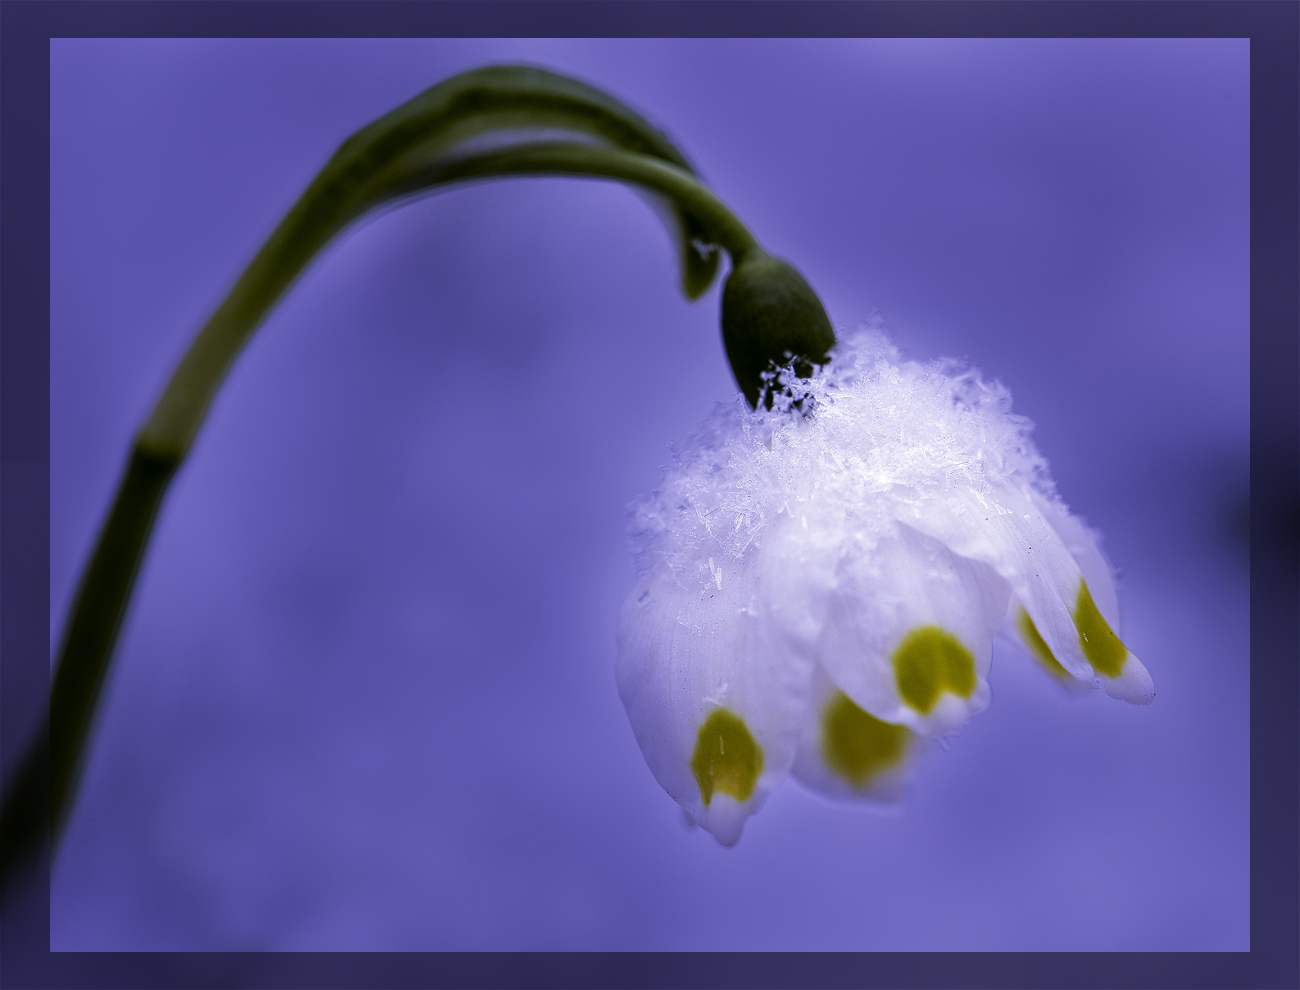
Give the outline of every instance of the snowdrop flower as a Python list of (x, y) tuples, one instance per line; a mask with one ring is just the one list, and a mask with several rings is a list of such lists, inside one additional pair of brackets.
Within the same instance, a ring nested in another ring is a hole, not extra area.
[(1148, 702), (1154, 693), (1147, 672), (1116, 637), (1117, 609), (1111, 573), (1090, 532), (1061, 505), (1006, 393), (970, 374), (906, 363), (877, 335), (839, 344), (820, 299), (793, 265), (768, 253), (738, 217), (701, 181), (682, 150), (638, 112), (588, 84), (529, 65), (473, 68), (436, 84), (344, 140), (202, 327), (134, 441), (120, 485), (78, 590), (57, 660), (48, 718), (32, 739), (0, 809), (5, 855), (0, 856), (0, 888), (49, 830), (56, 845), (72, 804), (115, 643), (167, 484), (184, 462), (226, 373), (270, 309), (330, 239), (371, 211), (468, 182), (528, 175), (581, 176), (628, 183), (657, 198), (677, 249), (683, 294), (697, 300), (714, 281), (723, 253), (731, 260), (719, 316), (726, 355), (745, 399), (716, 412), (637, 514), (636, 541), (640, 580), (620, 613), (618, 684), (636, 735), (654, 775), (687, 812), (726, 845), (738, 840), (744, 821), (787, 774), (831, 795), (890, 800), (929, 740), (954, 731), (988, 704), (991, 637), (1004, 625), (1062, 682), (1091, 684), (1127, 701)]
[(1115, 698), (1146, 705), (1155, 695), (1148, 671), (1117, 637), (1118, 607), (1112, 574), (1094, 535), (1057, 497), (1046, 467), (1003, 386), (951, 365), (908, 362), (876, 331), (842, 338), (827, 364), (805, 379), (788, 372), (775, 386), (770, 410), (737, 401), (720, 405), (675, 459), (659, 489), (636, 506), (632, 536), (639, 579), (619, 615), (617, 683), (639, 744), (656, 779), (693, 819), (727, 846), (738, 841), (744, 822), (789, 773), (814, 790), (845, 798), (896, 799), (908, 770), (930, 740), (953, 732), (988, 705), (992, 640), (999, 630), (1022, 643), (1044, 669), (1062, 683), (1100, 688)]

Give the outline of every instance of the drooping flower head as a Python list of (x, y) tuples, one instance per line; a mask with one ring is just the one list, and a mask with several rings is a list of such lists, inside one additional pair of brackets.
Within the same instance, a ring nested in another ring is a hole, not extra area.
[(807, 379), (788, 372), (773, 384), (771, 409), (736, 401), (719, 405), (666, 471), (660, 488), (635, 507), (632, 539), (639, 580), (619, 613), (617, 681), (638, 742), (655, 777), (688, 814), (727, 846), (737, 841), (745, 820), (788, 774), (829, 795), (885, 800), (896, 798), (909, 767), (931, 739), (953, 732), (988, 705), (992, 640), (1000, 630), (1022, 643), (1044, 669), (1063, 684), (1098, 687), (1114, 697), (1145, 705), (1155, 694), (1147, 671), (1118, 638), (1118, 606), (1112, 572), (1091, 531), (1059, 499), (1024, 418), (1013, 414), (1007, 390), (955, 365), (906, 362), (878, 331), (842, 337), (829, 362)]

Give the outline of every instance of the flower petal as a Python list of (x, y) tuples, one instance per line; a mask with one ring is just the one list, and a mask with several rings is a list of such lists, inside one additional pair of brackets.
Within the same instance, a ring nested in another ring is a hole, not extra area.
[(819, 664), (814, 671), (812, 701), (791, 774), (804, 786), (835, 798), (866, 799), (875, 802), (895, 802), (901, 797), (911, 767), (928, 746), (929, 740), (912, 732), (907, 726), (882, 721), (861, 708), (833, 682)]
[(1120, 613), (1113, 568), (1100, 549), (1096, 536), (1079, 517), (1072, 515), (1064, 505), (1050, 501), (1031, 491), (1030, 499), (1047, 520), (1075, 561), (1100, 611), (1112, 628), (1118, 631), (1120, 627)]
[(858, 706), (885, 722), (904, 724), (929, 738), (954, 731), (988, 704), (990, 693), (985, 679), (991, 663), (991, 641), (1005, 614), (1009, 592), (1006, 582), (984, 564), (957, 556), (941, 543), (902, 524), (868, 551), (845, 556), (841, 562), (840, 585), (832, 599), (820, 644), (820, 659), (830, 677)]
[[(913, 503), (905, 521), (940, 541), (961, 556), (986, 563), (1007, 581), (1052, 657), (1073, 676), (1105, 690), (1111, 697), (1147, 705), (1155, 695), (1152, 681), (1144, 666), (1119, 640), (1093, 595), (1080, 564), (1055, 528), (1060, 525), (1072, 542), (1084, 531), (1060, 516), (1066, 510), (1053, 508), (1042, 497), (1003, 482), (989, 482), (983, 490), (955, 488), (942, 497)], [(1114, 618), (1118, 615), (1113, 583), (1105, 579), (1098, 584), (1099, 599)], [(1084, 548), (1082, 564), (1095, 573), (1104, 560), (1092, 544), (1095, 557)]]
[(1091, 690), (1093, 686), (1091, 682), (1078, 679), (1057, 661), (1049, 646), (1043, 639), (1027, 610), (1017, 597), (1013, 594), (1007, 620), (1002, 630), (1013, 642), (1017, 642), (1037, 663), (1040, 668), (1068, 691), (1079, 692)]
[[(1119, 608), (1112, 567), (1099, 548), (1097, 535), (1060, 503), (1049, 501), (1031, 490), (1030, 499), (1047, 520), (1073, 558), (1097, 606), (1112, 629), (1120, 628)], [(1076, 678), (1058, 662), (1020, 600), (1013, 596), (1004, 631), (1013, 641), (1019, 642), (1044, 670), (1066, 689), (1075, 692), (1093, 688), (1092, 677), (1082, 680)]]
[(762, 569), (749, 560), (733, 574), (711, 560), (704, 575), (683, 574), (661, 564), (642, 579), (623, 604), (618, 621), (617, 685), (640, 747), (654, 776), (687, 813), (726, 846), (736, 843), (745, 821), (789, 772), (808, 705), (813, 662), (788, 649), (781, 637), (769, 635), (760, 593)]

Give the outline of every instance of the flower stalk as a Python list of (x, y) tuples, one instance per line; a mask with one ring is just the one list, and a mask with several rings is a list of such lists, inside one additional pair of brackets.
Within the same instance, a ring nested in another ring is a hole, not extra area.
[[(195, 338), (133, 443), (125, 472), (78, 589), (62, 641), (51, 692), (49, 714), (6, 792), (0, 823), (0, 883), (7, 883), (24, 855), (40, 845), (46, 832), (56, 847), (70, 813), (114, 648), (167, 486), (187, 456), (226, 374), (258, 326), (325, 245), (357, 219), (385, 204), (435, 192), (457, 183), (512, 176), (580, 176), (626, 182), (664, 198), (669, 205), (681, 270), (681, 289), (689, 300), (704, 294), (716, 276), (720, 248), (730, 255), (733, 275), (753, 263), (789, 280), (786, 269), (807, 290), (792, 325), (815, 309), (810, 346), (801, 346), (798, 330), (762, 336), (770, 348), (747, 345), (745, 371), (733, 360), (738, 379), (754, 403), (758, 397), (746, 383), (759, 371), (792, 357), (821, 362), (835, 339), (820, 303), (790, 266), (768, 256), (742, 222), (699, 180), (687, 159), (662, 132), (614, 98), (581, 82), (528, 66), (494, 66), (463, 73), (435, 86), (346, 139), (285, 216)], [(723, 302), (729, 356), (752, 306), (730, 323)]]

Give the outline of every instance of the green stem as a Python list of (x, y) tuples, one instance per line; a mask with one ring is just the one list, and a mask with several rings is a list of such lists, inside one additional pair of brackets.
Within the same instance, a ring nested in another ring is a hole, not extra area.
[(539, 143), (521, 145), (456, 161), (441, 163), (415, 178), (411, 184), (413, 192), (430, 186), (489, 177), (516, 175), (545, 175), (602, 178), (631, 183), (666, 196), (680, 208), (702, 222), (711, 242), (727, 251), (734, 264), (760, 246), (752, 234), (726, 205), (690, 173), (656, 158), (599, 146), (568, 143)]
[[(155, 519), (169, 483), (191, 447), (217, 391), (241, 349), (277, 301), (329, 240), (360, 214), (355, 184), (340, 182), (328, 166), (278, 226), (195, 339), (135, 441), (123, 480), (83, 577), (66, 628), (51, 695), (49, 717), (33, 743), (5, 800), (0, 829), (7, 848), (0, 866), (6, 882), (20, 850), (38, 838), (47, 826), (56, 845), (74, 802), (87, 744), (115, 645)], [(681, 212), (702, 224), (707, 234), (736, 260), (758, 248), (753, 236), (724, 204), (684, 169), (650, 156), (613, 148), (576, 144), (537, 144), (450, 161), (437, 162), (376, 194), (371, 186), (364, 199), (368, 205), (433, 191), (445, 184), (512, 175), (588, 176), (630, 182), (668, 197)], [(46, 806), (40, 784), (47, 758), (50, 789)]]
[(52, 687), (50, 709), (51, 726), (57, 729), (50, 737), (51, 826), (57, 836), (66, 820), (85, 744), (111, 657), (159, 508), (179, 461), (154, 457), (137, 447), (133, 452), (73, 608), (74, 619), (68, 627), (62, 655)]
[(6, 797), (0, 820), (0, 877), (7, 881), (16, 865), (40, 843), (43, 831), (57, 838), (69, 812), (85, 745), (113, 650), (159, 506), (178, 461), (154, 458), (138, 449), (133, 452), (74, 603), (52, 689), (48, 715), (26, 753)]
[[(321, 248), (354, 217), (347, 207), (352, 197), (332, 183), (313, 183), (259, 252), (192, 344), (137, 439), (137, 448), (159, 458), (183, 459), (228, 368), (265, 315)], [(704, 223), (713, 239), (731, 254), (734, 262), (757, 247), (756, 240), (734, 214), (690, 173), (656, 158), (608, 147), (568, 143), (524, 145), (434, 165), (389, 188), (377, 202), (427, 193), (445, 184), (512, 175), (556, 175), (597, 177), (634, 183), (670, 198), (678, 207)]]

